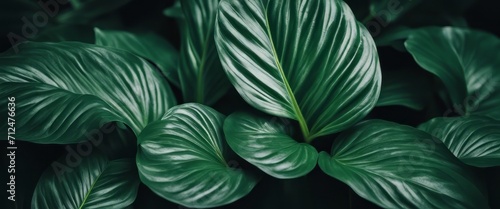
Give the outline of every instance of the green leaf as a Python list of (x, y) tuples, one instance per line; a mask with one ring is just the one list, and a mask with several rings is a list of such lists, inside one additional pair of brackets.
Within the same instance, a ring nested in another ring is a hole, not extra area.
[[(0, 57), (0, 96), (5, 99), (0, 100), (0, 104), (7, 107), (8, 97), (15, 97), (15, 106), (16, 138), (33, 142), (57, 144), (73, 143), (85, 140), (88, 133), (111, 121), (125, 122), (137, 135), (150, 122), (160, 119), (165, 112), (176, 103), (174, 96), (168, 84), (161, 76), (152, 65), (128, 52), (75, 42), (64, 42), (62, 43), (28, 43), (18, 45), (19, 54), (11, 50)], [(2, 123), (0, 132), (6, 135), (7, 124)], [(1, 115), (7, 115), (7, 108), (0, 110)]]
[(500, 105), (500, 91), (498, 90), (500, 82), (500, 75), (497, 71), (500, 67), (500, 39), (493, 35), (483, 32), (466, 29), (447, 27), (440, 28), (434, 27), (417, 30), (413, 33), (405, 43), (406, 48), (410, 52), (421, 67), (439, 77), (444, 84), (447, 90), (455, 112), (461, 115), (469, 115), (469, 114), (490, 116), (496, 119), (500, 119), (500, 110), (497, 105)]
[(59, 22), (64, 23), (77, 23), (82, 24), (89, 23), (99, 17), (103, 15), (108, 14), (116, 10), (132, 1), (133, 0), (108, 0), (104, 1), (98, 0), (72, 0), (71, 2), (74, 7), (73, 9), (60, 14), (56, 17)]
[(432, 136), (415, 128), (381, 120), (374, 120), (361, 123), (345, 132), (337, 138), (332, 147), (331, 156), (324, 152), (319, 154), (319, 166), (327, 174), (346, 183), (360, 196), (371, 201), (384, 208), (489, 208), (482, 186), (464, 164), (455, 158), (440, 141), (434, 141)]
[(240, 156), (273, 177), (285, 179), (299, 177), (307, 174), (316, 166), (318, 153), (314, 147), (306, 143), (300, 143), (291, 138), (290, 123), (286, 120), (281, 120), (277, 117), (263, 116), (258, 116), (247, 113), (233, 113), (224, 121), (224, 132), (228, 143), (232, 149)]
[(126, 208), (133, 203), (137, 195), (139, 181), (133, 159), (122, 159), (110, 161), (103, 155), (96, 151), (89, 156), (78, 156), (81, 161), (76, 164), (71, 157), (69, 153), (64, 157), (52, 164), (42, 175), (36, 187), (32, 200), (32, 204), (31, 208), (36, 209), (59, 208), (76, 208), (80, 209), (103, 208), (111, 208), (115, 209)]
[(500, 122), (491, 118), (482, 116), (470, 116), (468, 117), (444, 118), (435, 118), (419, 126), (420, 129), (429, 133), (441, 140), (450, 149), (453, 154), (463, 162), (469, 165), (480, 167), (485, 167), (500, 166)]
[(184, 15), (181, 7), (181, 3), (180, 0), (178, 0), (174, 2), (174, 3), (171, 7), (167, 8), (163, 11), (163, 14), (168, 17), (171, 17), (179, 19), (184, 19)]
[(431, 84), (430, 80), (421, 73), (407, 70), (398, 70), (396, 71), (389, 71), (383, 72), (382, 86), (380, 96), (376, 106), (385, 106), (398, 105), (405, 106), (412, 109), (421, 110), (427, 105), (432, 95)]
[(367, 30), (356, 20), (348, 6), (340, 0), (309, 0), (287, 1), (255, 0), (247, 1), (222, 0), (220, 4), (215, 38), (224, 68), (230, 80), (244, 99), (254, 107), (271, 115), (298, 120), (306, 142), (317, 137), (341, 131), (364, 117), (374, 106), (379, 95), (381, 78), (378, 56), (374, 42)]
[(256, 178), (240, 168), (232, 168), (236, 161), (231, 158), (231, 150), (227, 147), (222, 130), (224, 116), (211, 108), (200, 104), (189, 103), (171, 108), (160, 121), (150, 124), (138, 138), (139, 148), (137, 155), (137, 164), (141, 181), (157, 194), (170, 201), (189, 207), (213, 207), (228, 204), (248, 194), (257, 183)]
[(113, 47), (131, 52), (146, 59), (150, 60), (158, 66), (162, 72), (174, 85), (179, 86), (178, 71), (177, 73), (179, 55), (175, 48), (167, 41), (161, 37), (153, 33), (135, 34), (123, 31), (101, 30), (95, 27), (96, 41), (96, 45)]
[(195, 102), (209, 105), (213, 104), (224, 95), (229, 88), (230, 84), (222, 68), (215, 44), (214, 39), (214, 28), (219, 0), (181, 0), (181, 6), (184, 16), (179, 22), (180, 28), (182, 32), (180, 59), (180, 66), (179, 77), (184, 100), (186, 102)]

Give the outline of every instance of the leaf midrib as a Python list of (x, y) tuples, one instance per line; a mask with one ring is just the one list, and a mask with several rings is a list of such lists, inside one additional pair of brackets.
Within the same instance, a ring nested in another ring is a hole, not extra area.
[[(100, 173), (92, 184), (90, 188), (87, 192), (82, 202), (79, 207), (79, 209), (82, 209), (91, 193), (95, 185), (98, 181), (102, 174), (105, 172), (106, 168), (104, 169), (103, 169), (101, 173)], [(109, 166), (109, 161), (108, 164)]]
[(281, 77), (291, 101), (293, 110), (296, 116), (303, 134), (305, 142), (311, 142), (313, 138), (309, 138), (310, 136), (309, 129), (302, 113), (294, 95), (294, 93), (289, 84), (281, 64), (279, 60), (273, 40), (268, 16), (268, 11), (269, 3), (272, 1), (269, 1), (266, 6), (265, 9), (265, 16), (267, 35), (268, 35), (274, 60), (275, 62)]

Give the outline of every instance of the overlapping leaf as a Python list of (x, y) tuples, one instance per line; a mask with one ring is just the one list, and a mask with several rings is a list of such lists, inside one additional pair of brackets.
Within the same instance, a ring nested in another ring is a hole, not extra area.
[(433, 135), (444, 142), (444, 143), (451, 151), (458, 158), (465, 163), (473, 166), (482, 167), (500, 166), (500, 122), (484, 116), (471, 116), (467, 117), (445, 118), (435, 118), (421, 125), (419, 128)]
[[(4, 98), (15, 97), (16, 102), (15, 107), (16, 137), (33, 142), (57, 144), (78, 142), (84, 140), (89, 131), (97, 129), (104, 124), (111, 121), (117, 121), (125, 123), (137, 134), (149, 123), (158, 119), (176, 102), (168, 84), (152, 65), (130, 53), (120, 50), (109, 49), (81, 43), (63, 42), (65, 43), (26, 43), (18, 46), (20, 51), (16, 54), (13, 50), (0, 56), (0, 96)], [(7, 130), (7, 124), (3, 122), (1, 134)], [(7, 108), (0, 111), (3, 115), (7, 115)], [(0, 101), (6, 107), (7, 99)]]
[(246, 1), (230, 0), (222, 0), (220, 4), (215, 38), (224, 68), (232, 83), (247, 102), (258, 109), (272, 115), (294, 119), (299, 121), (305, 140), (310, 141), (316, 137), (333, 133), (343, 130), (362, 118), (374, 107), (379, 94), (381, 81), (378, 57), (374, 43), (369, 33), (355, 18), (348, 6), (341, 0), (309, 0), (287, 1), (257, 0)]
[(314, 147), (306, 143), (300, 143), (291, 138), (290, 125), (285, 122), (287, 120), (279, 120), (278, 117), (269, 117), (244, 113), (234, 113), (227, 118), (224, 123), (224, 132), (229, 145), (240, 156), (273, 177), (280, 178), (296, 178), (307, 174), (316, 166), (318, 154)]
[(94, 152), (89, 156), (81, 156), (75, 153), (71, 158), (69, 153), (58, 161), (54, 162), (42, 175), (36, 188), (33, 196), (31, 208), (36, 209), (58, 208), (63, 209), (72, 209), (76, 208), (81, 209), (101, 208), (120, 209), (126, 208), (132, 204), (136, 198), (139, 181), (133, 159), (122, 159), (110, 161), (103, 155), (98, 152)]
[(409, 71), (398, 70), (400, 71), (388, 71), (383, 73), (383, 78), (381, 92), (377, 105), (379, 106), (402, 105), (417, 110), (422, 110), (428, 103), (431, 98), (432, 92), (431, 88), (431, 83), (427, 77), (419, 72)]
[(418, 64), (441, 79), (447, 89), (450, 98), (453, 104), (451, 104), (457, 114), (463, 115), (472, 114), (489, 116), (500, 120), (500, 110), (497, 105), (500, 105), (500, 74), (498, 70), (500, 66), (500, 39), (492, 34), (466, 29), (447, 27), (440, 28), (434, 27), (421, 29), (413, 33), (405, 43), (407, 49), (413, 56)]
[(227, 146), (222, 129), (225, 116), (206, 106), (191, 103), (174, 107), (167, 112), (163, 119), (148, 126), (138, 138), (139, 148), (137, 155), (137, 164), (141, 181), (158, 195), (170, 201), (189, 207), (214, 207), (230, 203), (242, 197), (250, 192), (257, 182), (256, 178), (240, 168), (231, 166), (237, 165), (235, 159), (230, 158), (231, 151)]
[(439, 141), (435, 141), (432, 136), (415, 128), (379, 120), (374, 120), (359, 124), (345, 132), (337, 138), (332, 147), (331, 156), (324, 152), (320, 153), (319, 160), (319, 165), (325, 173), (348, 184), (356, 193), (384, 208), (489, 208), (487, 199), (480, 181), (467, 169), (466, 165), (462, 163)]
[(229, 88), (230, 84), (222, 68), (215, 44), (214, 39), (214, 32), (216, 13), (219, 4), (219, 0), (181, 0), (180, 3), (184, 18), (179, 19), (180, 28), (182, 32), (182, 44), (181, 44), (179, 77), (184, 100), (186, 102), (195, 102), (209, 105), (213, 104), (224, 95)]
[(175, 48), (168, 42), (161, 37), (153, 33), (136, 34), (122, 31), (101, 30), (97, 28), (95, 29), (96, 39), (96, 45), (112, 47), (125, 50), (152, 61), (159, 67), (162, 72), (174, 85), (179, 86), (178, 69), (178, 62), (179, 56)]

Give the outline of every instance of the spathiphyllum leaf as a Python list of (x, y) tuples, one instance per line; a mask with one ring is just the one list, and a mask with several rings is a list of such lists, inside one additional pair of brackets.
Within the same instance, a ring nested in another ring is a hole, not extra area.
[(415, 128), (390, 122), (378, 120), (374, 120), (361, 123), (343, 133), (335, 141), (332, 147), (331, 156), (325, 152), (319, 154), (319, 165), (322, 170), (329, 175), (348, 184), (357, 194), (384, 208), (489, 208), (488, 203), (481, 184), (471, 173), (466, 165), (462, 163), (438, 140), (434, 140), (431, 135)]
[(433, 135), (437, 138), (443, 141), (446, 146), (452, 151), (455, 156), (465, 163), (473, 166), (482, 167), (500, 166), (500, 122), (491, 118), (482, 116), (471, 116), (467, 117), (443, 118), (435, 118), (421, 125), (419, 128)]
[(382, 86), (380, 96), (376, 106), (384, 106), (399, 105), (418, 110), (422, 110), (428, 103), (432, 96), (431, 83), (429, 79), (423, 74), (418, 72), (400, 69), (402, 70), (390, 71), (383, 72)]
[(70, 153), (50, 165), (40, 178), (33, 195), (31, 208), (36, 209), (58, 208), (63, 209), (98, 209), (102, 208), (119, 209), (128, 208), (134, 201), (136, 197), (139, 184), (139, 180), (133, 159), (122, 159), (110, 161), (102, 154), (94, 150), (90, 156), (81, 156), (75, 153), (72, 157)]
[(230, 84), (222, 68), (215, 44), (214, 39), (214, 32), (215, 22), (219, 0), (180, 0), (181, 6), (183, 12), (184, 18), (179, 20), (180, 28), (182, 31), (182, 38), (179, 77), (184, 100), (186, 102), (195, 102), (209, 105), (215, 103), (229, 89)]
[(137, 156), (137, 164), (142, 182), (158, 195), (168, 200), (188, 207), (205, 208), (228, 204), (242, 197), (250, 192), (257, 182), (257, 178), (238, 167), (237, 161), (230, 156), (231, 151), (227, 146), (222, 129), (224, 116), (211, 108), (203, 105), (190, 103), (174, 107), (168, 111), (162, 119), (149, 125), (138, 138), (139, 146)]
[(302, 176), (310, 172), (316, 166), (318, 154), (314, 147), (306, 143), (300, 143), (291, 138), (291, 124), (285, 120), (281, 120), (277, 117), (269, 117), (244, 113), (234, 113), (227, 118), (224, 123), (224, 131), (228, 143), (232, 149), (240, 156), (273, 177), (280, 178), (293, 178)]
[(375, 45), (369, 33), (355, 18), (348, 6), (341, 0), (299, 0), (295, 1), (275, 0), (222, 0), (220, 4), (215, 37), (219, 52), (224, 68), (232, 83), (244, 99), (254, 107), (271, 115), (289, 118), (299, 121), (305, 140), (310, 141), (316, 137), (333, 133), (343, 130), (362, 118), (373, 108), (379, 95), (381, 77), (378, 57)]
[(178, 62), (179, 56), (177, 51), (171, 44), (161, 37), (153, 33), (136, 34), (123, 31), (101, 30), (95, 27), (96, 41), (96, 45), (112, 47), (125, 50), (152, 61), (154, 63), (159, 67), (162, 72), (174, 85), (179, 86), (178, 69)]
[[(88, 133), (111, 121), (117, 121), (125, 123), (137, 134), (149, 123), (161, 118), (164, 113), (176, 103), (175, 99), (168, 84), (155, 67), (146, 61), (126, 51), (73, 42), (61, 43), (28, 43), (19, 45), (19, 54), (12, 50), (0, 55), (0, 96), (6, 99), (0, 100), (0, 104), (7, 107), (8, 97), (15, 97), (15, 112), (16, 138), (38, 143), (62, 144), (78, 142), (87, 139)], [(7, 129), (7, 123), (2, 123), (0, 133), (4, 134)], [(7, 115), (7, 108), (0, 110), (2, 115)]]
[(407, 49), (413, 56), (418, 64), (441, 79), (447, 89), (455, 113), (462, 115), (472, 114), (489, 116), (500, 120), (500, 110), (498, 107), (500, 104), (500, 74), (497, 69), (500, 69), (500, 39), (491, 34), (473, 30), (449, 27), (437, 28), (436, 26), (415, 31), (405, 43)]

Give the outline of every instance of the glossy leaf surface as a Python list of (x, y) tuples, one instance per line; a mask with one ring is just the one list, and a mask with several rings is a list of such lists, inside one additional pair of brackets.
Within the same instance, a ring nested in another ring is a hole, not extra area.
[[(167, 82), (154, 67), (146, 61), (128, 52), (74, 42), (62, 43), (26, 43), (18, 46), (20, 51), (16, 54), (13, 50), (0, 56), (0, 95), (5, 99), (0, 101), (3, 106), (7, 107), (7, 97), (15, 97), (15, 102), (16, 138), (38, 143), (62, 144), (83, 141), (90, 132), (111, 121), (117, 121), (125, 123), (138, 135), (149, 122), (160, 119), (165, 112), (176, 103), (175, 99)], [(7, 124), (3, 122), (1, 134), (7, 131)], [(7, 115), (6, 107), (0, 113)]]
[(162, 72), (174, 85), (179, 86), (178, 69), (178, 62), (179, 56), (177, 51), (171, 44), (161, 37), (153, 33), (136, 34), (123, 31), (101, 30), (95, 27), (96, 41), (96, 45), (113, 47), (131, 52), (146, 59), (150, 60), (158, 66)]
[(379, 95), (381, 81), (378, 57), (374, 43), (368, 31), (357, 21), (349, 8), (344, 2), (336, 0), (309, 0), (287, 1), (255, 0), (250, 1), (222, 0), (220, 4), (215, 38), (224, 68), (232, 83), (244, 99), (254, 107), (271, 115), (289, 118), (299, 121), (305, 140), (309, 141), (317, 137), (341, 131), (362, 118), (373, 108)]
[(469, 117), (443, 118), (435, 118), (421, 125), (419, 128), (433, 135), (444, 142), (444, 143), (455, 156), (465, 163), (473, 166), (482, 167), (500, 166), (500, 122), (484, 116), (471, 116)]
[(222, 68), (215, 44), (214, 37), (214, 30), (219, 0), (181, 0), (180, 3), (185, 18), (179, 20), (180, 28), (182, 31), (180, 67), (179, 75), (183, 97), (185, 102), (195, 102), (210, 105), (215, 103), (218, 99), (224, 95), (230, 86), (230, 84)]
[(257, 182), (256, 178), (240, 168), (231, 168), (231, 151), (227, 146), (222, 129), (225, 116), (207, 106), (191, 103), (174, 107), (167, 112), (163, 119), (148, 126), (138, 138), (139, 148), (137, 155), (137, 164), (141, 181), (158, 195), (170, 201), (189, 207), (214, 207), (230, 203), (242, 197), (250, 192)]
[(133, 203), (136, 197), (139, 181), (133, 159), (122, 159), (110, 161), (103, 155), (99, 153), (93, 153), (89, 156), (78, 156), (81, 161), (74, 161), (75, 158), (64, 157), (52, 164), (42, 175), (36, 188), (33, 196), (31, 208), (36, 209), (56, 208), (65, 209), (72, 209), (76, 208), (80, 209), (103, 208), (121, 209), (126, 208)]
[(273, 177), (286, 179), (299, 177), (307, 174), (316, 166), (318, 153), (314, 147), (306, 143), (300, 143), (294, 140), (291, 136), (291, 124), (285, 120), (281, 120), (276, 117), (270, 117), (245, 113), (233, 113), (224, 121), (224, 133), (231, 148), (240, 156)]
[(319, 160), (319, 165), (325, 173), (347, 184), (358, 194), (384, 208), (489, 208), (480, 182), (471, 173), (466, 166), (453, 156), (440, 141), (434, 141), (432, 136), (415, 128), (381, 120), (366, 121), (344, 132), (337, 138), (332, 147), (331, 156), (325, 152), (320, 153)]
[(407, 49), (413, 56), (420, 66), (439, 77), (446, 87), (455, 112), (461, 115), (466, 115), (470, 114), (491, 116), (496, 119), (500, 119), (500, 110), (497, 105), (500, 105), (500, 93), (499, 89), (500, 81), (500, 74), (498, 70), (500, 66), (500, 39), (492, 34), (466, 29), (447, 27), (439, 28), (433, 27), (415, 31), (405, 43)]

